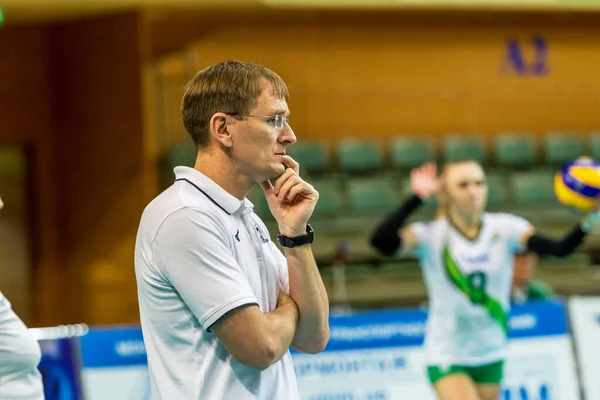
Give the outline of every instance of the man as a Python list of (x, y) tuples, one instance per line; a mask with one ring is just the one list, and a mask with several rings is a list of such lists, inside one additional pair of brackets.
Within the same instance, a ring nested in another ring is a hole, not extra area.
[(535, 253), (529, 252), (523, 252), (515, 255), (514, 266), (514, 271), (511, 292), (511, 300), (514, 302), (522, 302), (547, 299), (553, 296), (552, 290), (546, 283), (541, 280), (534, 278), (534, 271), (539, 257)]
[[(44, 400), (44, 394), (41, 374), (37, 368), (41, 359), (41, 351), (38, 343), (24, 324), (11, 308), (11, 304), (0, 291), (0, 399), (21, 400)], [(5, 205), (0, 197), (0, 211)]]
[[(183, 123), (199, 150), (194, 168), (175, 167), (175, 183), (150, 203), (143, 213), (136, 242), (135, 261), (142, 327), (147, 351), (153, 399), (234, 399), (295, 400), (299, 395), (289, 347), (308, 354), (323, 351), (329, 337), (327, 295), (310, 248), (314, 235), (308, 223), (318, 199), (316, 189), (299, 177), (299, 165), (286, 154), (286, 146), (297, 142), (288, 122), (287, 87), (277, 74), (261, 66), (230, 61), (212, 66), (198, 73), (187, 85), (182, 103)], [(245, 197), (256, 183), (260, 183), (279, 228), (279, 240), (285, 247), (285, 257), (270, 239), (265, 226), (252, 210), (252, 204)]]

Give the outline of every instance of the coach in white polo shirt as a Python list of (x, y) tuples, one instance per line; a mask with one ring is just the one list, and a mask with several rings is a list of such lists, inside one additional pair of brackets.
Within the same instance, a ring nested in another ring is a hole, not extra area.
[[(201, 71), (187, 84), (182, 104), (183, 123), (199, 150), (194, 168), (176, 167), (174, 184), (150, 203), (143, 213), (136, 242), (135, 263), (142, 326), (148, 357), (152, 398), (168, 400), (192, 399), (203, 400), (296, 400), (299, 395), (289, 347), (308, 353), (323, 351), (329, 337), (327, 296), (310, 248), (314, 235), (308, 222), (319, 196), (312, 186), (299, 177), (297, 163), (286, 154), (286, 146), (295, 143), (296, 138), (288, 123), (287, 87), (277, 74), (261, 66), (229, 60)], [(253, 211), (252, 203), (245, 198), (256, 183), (261, 185), (279, 228), (279, 240), (285, 247), (285, 256), (272, 242), (265, 226)]]

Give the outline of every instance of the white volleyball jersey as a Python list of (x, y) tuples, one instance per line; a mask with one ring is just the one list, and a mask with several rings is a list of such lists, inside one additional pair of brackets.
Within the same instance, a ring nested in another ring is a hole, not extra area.
[(477, 238), (473, 240), (467, 238), (446, 219), (440, 219), (426, 223), (415, 223), (410, 226), (419, 240), (418, 256), (421, 263), (429, 297), (429, 314), (425, 339), (426, 354), (429, 365), (455, 365), (478, 366), (504, 359), (507, 340), (507, 318), (510, 302), (510, 293), (513, 271), (514, 253), (520, 249), (520, 240), (530, 226), (527, 221), (514, 215), (499, 213), (485, 213), (482, 217), (482, 224)]

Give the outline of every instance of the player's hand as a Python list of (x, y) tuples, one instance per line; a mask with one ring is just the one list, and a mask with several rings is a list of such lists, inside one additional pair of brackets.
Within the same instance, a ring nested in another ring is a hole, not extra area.
[(600, 223), (600, 199), (599, 199), (594, 209), (590, 210), (583, 218), (580, 224), (581, 229), (586, 232), (590, 232), (594, 230), (596, 226)]
[(412, 192), (424, 200), (426, 200), (438, 191), (440, 187), (440, 180), (437, 175), (437, 167), (435, 163), (430, 162), (412, 170), (410, 179)]
[(0, 211), (4, 206), (4, 204), (1, 198), (0, 199)]
[(261, 186), (264, 192), (271, 212), (278, 223), (281, 234), (290, 237), (300, 236), (306, 234), (306, 225), (313, 212), (319, 197), (318, 193), (313, 186), (302, 179), (299, 175), (299, 164), (286, 154), (283, 158), (284, 164), (288, 166), (283, 174), (277, 178), (274, 185), (269, 181), (262, 182)]

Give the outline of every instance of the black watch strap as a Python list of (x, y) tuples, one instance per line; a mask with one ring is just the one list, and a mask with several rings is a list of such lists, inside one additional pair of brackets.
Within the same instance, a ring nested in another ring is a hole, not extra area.
[(284, 247), (292, 248), (298, 246), (314, 243), (314, 232), (311, 226), (308, 223), (307, 226), (306, 233), (307, 234), (295, 237), (290, 237), (278, 234), (277, 238), (280, 245)]

